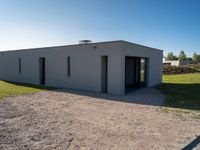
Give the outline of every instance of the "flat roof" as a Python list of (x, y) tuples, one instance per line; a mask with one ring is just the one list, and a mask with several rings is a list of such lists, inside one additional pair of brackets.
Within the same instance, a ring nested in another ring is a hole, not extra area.
[(37, 50), (51, 48), (67, 47), (76, 46), (82, 46), (95, 45), (111, 43), (119, 43), (119, 42), (131, 44), (143, 47), (152, 49), (156, 50), (163, 51), (163, 50), (155, 48), (149, 47), (150, 46), (145, 46), (143, 45), (130, 42), (122, 40), (117, 40), (115, 41), (110, 41), (98, 42), (83, 44), (74, 44), (68, 45), (52, 46), (44, 47), (30, 48), (24, 49), (10, 50), (0, 51), (0, 53), (5, 52), (9, 52), (22, 51), (33, 50)]

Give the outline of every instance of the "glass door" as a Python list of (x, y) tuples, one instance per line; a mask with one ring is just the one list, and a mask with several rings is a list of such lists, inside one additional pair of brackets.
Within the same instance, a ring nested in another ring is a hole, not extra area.
[(142, 87), (146, 87), (147, 85), (147, 58), (141, 58), (140, 61), (140, 86)]

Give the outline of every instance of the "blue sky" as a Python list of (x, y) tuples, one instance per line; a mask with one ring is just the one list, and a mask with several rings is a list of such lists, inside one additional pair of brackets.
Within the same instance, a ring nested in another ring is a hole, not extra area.
[(0, 0), (0, 50), (8, 50), (25, 48), (73, 44), (83, 39), (90, 39), (94, 42), (112, 40), (124, 40), (157, 48), (163, 49), (165, 53), (173, 50), (176, 55), (182, 48), (188, 55), (192, 55), (193, 51), (200, 53), (200, 0)]

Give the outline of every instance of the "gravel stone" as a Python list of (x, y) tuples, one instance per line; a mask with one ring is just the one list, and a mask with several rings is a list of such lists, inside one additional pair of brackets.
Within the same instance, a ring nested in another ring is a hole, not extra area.
[(102, 149), (106, 150), (117, 149), (122, 149), (145, 150), (149, 149), (170, 150), (181, 149), (193, 141), (200, 132), (200, 120), (185, 116), (181, 116), (170, 113), (163, 112), (160, 107), (164, 102), (165, 97), (159, 92), (152, 88), (148, 88), (135, 91), (130, 93), (125, 96), (117, 96), (105, 94), (76, 90), (49, 91), (13, 97), (8, 97), (0, 102), (0, 149), (3, 150), (36, 150), (44, 150), (83, 149)]

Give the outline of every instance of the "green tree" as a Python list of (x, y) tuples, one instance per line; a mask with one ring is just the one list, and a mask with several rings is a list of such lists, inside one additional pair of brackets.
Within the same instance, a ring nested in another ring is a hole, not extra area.
[(181, 50), (178, 56), (178, 60), (181, 62), (186, 60), (187, 58), (187, 56), (183, 50)]
[(178, 59), (177, 55), (174, 55), (173, 60), (178, 60)]
[(200, 55), (199, 55), (195, 52), (194, 51), (192, 60), (195, 62), (200, 62)]
[(166, 59), (169, 60), (174, 60), (174, 56), (173, 52), (169, 52), (167, 55)]

